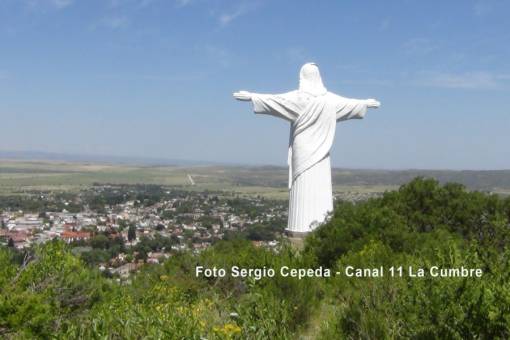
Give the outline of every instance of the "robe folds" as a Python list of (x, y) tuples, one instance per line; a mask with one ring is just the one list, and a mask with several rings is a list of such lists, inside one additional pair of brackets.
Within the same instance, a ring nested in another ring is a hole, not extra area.
[(289, 176), (289, 213), (287, 230), (296, 233), (306, 233), (323, 223), (333, 208), (333, 202), (331, 176), (331, 168), (329, 155), (334, 139), (337, 121), (363, 118), (367, 109), (366, 101), (361, 100), (345, 98), (329, 92), (316, 96), (297, 90), (286, 93), (274, 95), (266, 94), (252, 94), (253, 109), (255, 113), (271, 115), (285, 119), (291, 123), (288, 154)]

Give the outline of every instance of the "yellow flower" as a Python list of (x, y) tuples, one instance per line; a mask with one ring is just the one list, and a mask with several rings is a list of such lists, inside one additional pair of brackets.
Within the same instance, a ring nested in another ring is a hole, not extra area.
[(237, 325), (232, 323), (227, 323), (221, 327), (215, 326), (213, 328), (213, 332), (222, 336), (226, 338), (226, 339), (230, 339), (236, 335), (241, 333), (242, 329)]
[(238, 325), (230, 323), (226, 323), (223, 328), (225, 334), (226, 333), (228, 335), (232, 335), (234, 334), (241, 333), (241, 329)]

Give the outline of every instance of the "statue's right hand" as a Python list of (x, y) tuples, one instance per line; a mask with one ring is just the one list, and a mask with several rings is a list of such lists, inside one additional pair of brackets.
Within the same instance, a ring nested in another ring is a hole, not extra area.
[(241, 91), (233, 93), (234, 98), (241, 101), (250, 101), (252, 98), (252, 96), (250, 92), (246, 91)]

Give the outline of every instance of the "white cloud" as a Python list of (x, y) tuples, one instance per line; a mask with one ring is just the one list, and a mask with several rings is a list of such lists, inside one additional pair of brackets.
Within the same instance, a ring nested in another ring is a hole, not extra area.
[(231, 11), (227, 11), (220, 14), (218, 18), (218, 19), (220, 26), (224, 27), (228, 25), (233, 21), (246, 14), (254, 10), (259, 4), (258, 2), (253, 1), (248, 3), (247, 2), (241, 3), (239, 4), (237, 8)]
[(510, 76), (505, 74), (494, 74), (489, 72), (485, 72), (471, 72), (459, 74), (447, 73), (430, 73), (421, 77), (421, 79), (417, 82), (421, 85), (435, 87), (446, 88), (469, 89), (494, 89), (499, 88), (504, 85), (504, 81), (510, 80)]
[(224, 13), (220, 15), (219, 20), (219, 21), (222, 26), (226, 26), (227, 25), (235, 19), (243, 14), (243, 11), (239, 10), (236, 11), (232, 13)]

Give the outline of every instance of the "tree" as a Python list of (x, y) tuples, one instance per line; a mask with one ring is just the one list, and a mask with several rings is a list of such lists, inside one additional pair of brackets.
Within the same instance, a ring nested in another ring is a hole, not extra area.
[(273, 240), (276, 238), (274, 232), (269, 229), (271, 228), (260, 224), (256, 224), (248, 228), (247, 235), (247, 239), (255, 241), (268, 241)]
[(131, 243), (134, 240), (136, 240), (136, 227), (134, 225), (130, 225), (128, 231), (128, 239)]
[(48, 339), (55, 335), (64, 322), (72, 315), (81, 315), (90, 309), (92, 305), (102, 299), (103, 292), (109, 288), (100, 276), (99, 272), (88, 268), (76, 257), (71, 253), (69, 247), (60, 241), (51, 241), (41, 246), (35, 246), (31, 253), (27, 253), (23, 262), (23, 271), (19, 266), (15, 276), (9, 268), (5, 268), (5, 256), (0, 249), (0, 288), (2, 295), (0, 306), (0, 338), (15, 339)]
[(121, 230), (121, 231), (125, 229), (128, 225), (127, 221), (123, 219), (119, 219), (118, 222), (119, 226), (119, 230)]
[(92, 238), (90, 242), (92, 247), (98, 249), (108, 249), (110, 245), (110, 242), (107, 236), (103, 235), (97, 235)]

